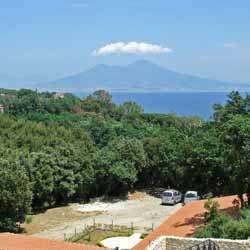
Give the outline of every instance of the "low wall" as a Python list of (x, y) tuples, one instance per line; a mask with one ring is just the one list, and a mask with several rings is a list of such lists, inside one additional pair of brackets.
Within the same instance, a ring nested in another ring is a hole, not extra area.
[[(147, 250), (183, 250), (187, 248), (196, 245), (208, 239), (187, 238), (178, 237), (170, 236), (161, 236), (151, 243), (147, 248)], [(210, 239), (218, 245), (220, 250), (250, 250), (250, 240), (237, 240), (217, 239)]]

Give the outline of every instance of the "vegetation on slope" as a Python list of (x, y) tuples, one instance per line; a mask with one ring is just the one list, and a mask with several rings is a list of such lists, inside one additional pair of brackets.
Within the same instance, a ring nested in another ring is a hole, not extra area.
[(205, 204), (207, 211), (205, 214), (205, 226), (196, 230), (195, 235), (193, 236), (200, 238), (212, 238), (235, 239), (248, 239), (250, 236), (250, 210), (246, 208), (239, 211), (239, 216), (235, 217), (229, 215), (219, 210), (219, 206), (218, 202), (211, 200), (213, 199), (209, 199)]
[(28, 212), (68, 203), (73, 200), (86, 200), (92, 197), (102, 195), (115, 195), (138, 187), (169, 186), (184, 191), (188, 189), (196, 189), (203, 193), (212, 192), (216, 195), (237, 193), (242, 198), (243, 193), (250, 193), (250, 170), (249, 166), (250, 138), (250, 96), (241, 97), (239, 93), (233, 91), (229, 96), (228, 102), (223, 106), (215, 105), (214, 120), (207, 122), (198, 117), (178, 117), (173, 114), (145, 114), (140, 106), (132, 102), (127, 102), (119, 106), (113, 103), (111, 95), (103, 90), (97, 91), (82, 100), (70, 94), (65, 94), (63, 98), (59, 98), (52, 93), (23, 90), (16, 91), (0, 90), (0, 102), (4, 107), (5, 113), (0, 115), (0, 152), (1, 158), (0, 179), (0, 231), (17, 231), (16, 222), (22, 222)]

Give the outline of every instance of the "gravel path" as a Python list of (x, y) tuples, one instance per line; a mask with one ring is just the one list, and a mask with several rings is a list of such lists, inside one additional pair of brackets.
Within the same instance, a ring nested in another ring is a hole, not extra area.
[(34, 236), (45, 238), (63, 240), (65, 235), (68, 236), (74, 234), (75, 230), (79, 232), (83, 229), (85, 225), (93, 225), (93, 221), (95, 220), (95, 223), (108, 224), (112, 224), (112, 220), (115, 225), (124, 225), (130, 227), (132, 223), (136, 232), (144, 232), (146, 228), (150, 228), (159, 226), (162, 223), (171, 215), (179, 209), (183, 205), (179, 204), (172, 206), (165, 206), (161, 205), (161, 199), (148, 195), (143, 196), (141, 199), (120, 201), (105, 203), (99, 202), (91, 203), (84, 205), (74, 205), (74, 209), (84, 212), (91, 211), (102, 211), (104, 212), (96, 216), (92, 216), (88, 217), (75, 221), (68, 222), (64, 222), (62, 217), (62, 224), (54, 228), (38, 233), (34, 234)]

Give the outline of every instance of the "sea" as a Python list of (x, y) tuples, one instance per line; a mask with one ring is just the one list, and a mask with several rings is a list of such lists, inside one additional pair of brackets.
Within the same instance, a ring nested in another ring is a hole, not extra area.
[[(228, 98), (228, 93), (215, 92), (189, 93), (165, 93), (129, 93), (125, 92), (119, 93), (115, 92), (110, 94), (112, 94), (112, 98), (115, 103), (119, 105), (127, 101), (132, 101), (137, 103), (143, 107), (145, 113), (159, 113), (164, 114), (171, 113), (175, 113), (180, 116), (199, 116), (207, 120), (211, 120), (213, 113), (213, 105), (217, 103), (221, 104), (225, 104)], [(88, 93), (79, 93), (73, 93), (82, 98), (88, 95)]]

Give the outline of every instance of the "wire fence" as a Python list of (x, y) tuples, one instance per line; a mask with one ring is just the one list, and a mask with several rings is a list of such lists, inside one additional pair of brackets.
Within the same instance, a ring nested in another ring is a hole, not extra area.
[[(99, 230), (107, 232), (122, 233), (131, 233), (138, 229), (138, 227), (133, 223), (135, 222), (131, 222), (127, 225), (121, 225), (115, 224), (113, 220), (108, 224), (100, 223), (98, 223), (94, 218), (91, 224), (84, 224), (80, 229), (79, 227), (74, 229), (74, 232), (70, 233), (64, 233), (64, 241), (75, 242), (76, 242), (82, 239), (89, 241), (91, 240), (91, 235), (94, 231)], [(144, 228), (139, 230), (142, 235), (146, 235), (150, 232), (154, 230), (154, 224), (152, 224), (148, 227), (144, 227)]]

